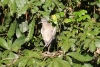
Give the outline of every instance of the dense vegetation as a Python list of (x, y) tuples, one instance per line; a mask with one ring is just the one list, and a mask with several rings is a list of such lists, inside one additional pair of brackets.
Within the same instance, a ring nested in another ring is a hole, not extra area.
[[(100, 15), (100, 0), (0, 0), (0, 67), (99, 67), (100, 63)], [(39, 20), (43, 17), (44, 17), (48, 19), (51, 24), (57, 27), (57, 30), (56, 39), (53, 41), (50, 54), (45, 54), (46, 48), (44, 48), (44, 43), (40, 34), (41, 24), (37, 24), (41, 21)]]

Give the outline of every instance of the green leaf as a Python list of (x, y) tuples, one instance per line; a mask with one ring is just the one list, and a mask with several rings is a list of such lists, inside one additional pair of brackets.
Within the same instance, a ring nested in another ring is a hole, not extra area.
[(29, 25), (29, 32), (27, 38), (26, 36), (26, 41), (28, 41), (32, 39), (34, 31), (34, 27), (35, 25), (34, 18)]
[(96, 5), (100, 8), (100, 3), (99, 1)]
[(95, 39), (95, 43), (96, 47), (98, 47), (99, 49), (100, 45), (100, 39)]
[(65, 18), (63, 22), (67, 23), (75, 21), (74, 19), (70, 18), (71, 19), (66, 18), (66, 20)]
[(18, 67), (25, 67), (29, 59), (30, 58), (25, 58), (24, 56), (24, 59), (19, 62)]
[(91, 64), (87, 63), (86, 63), (81, 67), (93, 67)]
[(68, 55), (81, 62), (82, 62), (90, 61), (94, 58), (88, 55), (84, 55), (86, 56), (80, 54), (76, 52), (70, 52), (66, 55)]
[(57, 58), (55, 61), (54, 59), (53, 66), (54, 67), (63, 67), (63, 66)]
[(97, 60), (97, 64), (100, 64), (100, 56)]
[(33, 63), (34, 59), (32, 58), (28, 60), (30, 61), (27, 62), (27, 66), (28, 66), (32, 67), (33, 65)]
[(72, 66), (73, 64), (72, 58), (66, 55), (66, 59)]
[(16, 54), (12, 52), (9, 52), (8, 58), (11, 58), (13, 60), (18, 58), (20, 57)]
[(46, 12), (42, 11), (38, 11), (39, 13), (43, 15), (43, 17), (45, 17), (49, 18), (50, 13), (47, 11)]
[[(56, 63), (62, 65), (59, 67), (71, 67), (71, 65), (66, 61), (58, 58), (54, 61), (59, 63)], [(57, 67), (56, 65), (55, 67)]]
[(12, 46), (12, 51), (13, 51), (17, 52), (18, 50), (19, 48), (20, 50), (21, 44), (22, 46), (25, 42), (25, 38), (27, 37), (24, 36), (22, 36), (20, 37), (14, 41), (13, 45)]
[(16, 4), (19, 10), (22, 6), (23, 8), (26, 3), (26, 0), (15, 0)]
[(28, 5), (27, 0), (15, 0), (17, 7), (17, 11), (16, 11), (19, 18), (23, 13), (24, 15), (29, 7), (29, 3)]
[(29, 8), (29, 4), (26, 4), (22, 7), (21, 7), (18, 9), (17, 10), (18, 17), (22, 16), (21, 15), (26, 13), (28, 8)]
[(16, 30), (16, 36), (18, 39), (21, 35), (22, 37), (22, 34), (20, 30), (19, 29), (18, 27)]
[(71, 65), (66, 61), (59, 58), (54, 58), (56, 59), (52, 59), (54, 60), (50, 62), (48, 66), (49, 67), (71, 67)]
[(64, 12), (60, 12), (60, 16), (62, 17), (66, 16), (64, 14)]
[(10, 48), (6, 41), (4, 41), (6, 40), (0, 37), (0, 46), (1, 46), (6, 49), (10, 50)]
[(1, 0), (1, 1), (3, 5), (3, 7), (10, 2), (8, 1), (10, 0)]
[(53, 64), (53, 62), (52, 62), (46, 67), (54, 67)]
[(10, 8), (10, 14), (12, 15), (16, 12), (17, 8), (17, 6), (15, 0), (10, 0), (8, 4), (8, 5)]
[(11, 23), (10, 28), (7, 35), (8, 35), (8, 38), (12, 39), (10, 38), (14, 35), (17, 23), (15, 20), (14, 23)]
[(20, 31), (24, 33), (25, 32), (28, 30), (28, 22), (26, 21), (24, 22), (23, 22), (20, 24), (19, 25)]
[(63, 42), (63, 46), (62, 44), (61, 48), (64, 52), (64, 53), (68, 51), (68, 50), (71, 46), (71, 44), (69, 44), (67, 40), (65, 41), (61, 41)]
[(33, 4), (37, 6), (41, 6), (42, 4), (42, 2), (34, 2)]
[(33, 14), (39, 11), (39, 8), (36, 6), (31, 9), (32, 14)]
[(12, 40), (8, 39), (7, 40), (7, 45), (8, 43), (10, 50), (12, 46)]
[(25, 56), (33, 57), (36, 58), (41, 59), (41, 56), (39, 52), (27, 50), (24, 50), (23, 52)]
[(85, 39), (84, 44), (84, 45), (83, 49), (87, 49), (88, 48), (91, 41), (91, 39), (87, 39), (89, 38)]
[(74, 63), (73, 67), (81, 67), (83, 66), (79, 63)]
[(92, 52), (94, 52), (96, 48), (94, 41), (92, 40), (89, 46), (89, 50)]

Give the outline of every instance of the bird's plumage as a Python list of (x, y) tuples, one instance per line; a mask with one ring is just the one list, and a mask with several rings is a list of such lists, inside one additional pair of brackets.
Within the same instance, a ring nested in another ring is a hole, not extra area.
[(52, 24), (48, 23), (46, 19), (44, 18), (42, 19), (41, 20), (42, 26), (41, 31), (42, 37), (45, 43), (45, 46), (43, 47), (48, 47), (52, 41), (55, 37), (56, 31), (56, 27), (53, 27)]

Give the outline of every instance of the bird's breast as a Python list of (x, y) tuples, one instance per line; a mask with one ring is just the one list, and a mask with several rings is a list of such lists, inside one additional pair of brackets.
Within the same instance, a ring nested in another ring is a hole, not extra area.
[(52, 35), (52, 31), (50, 29), (46, 29), (42, 28), (41, 31), (41, 35), (42, 33), (43, 40), (48, 41), (51, 39)]

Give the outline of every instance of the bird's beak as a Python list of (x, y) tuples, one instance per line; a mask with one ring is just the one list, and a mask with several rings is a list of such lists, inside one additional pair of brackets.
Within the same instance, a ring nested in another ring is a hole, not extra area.
[(37, 24), (41, 24), (42, 22), (41, 21)]

